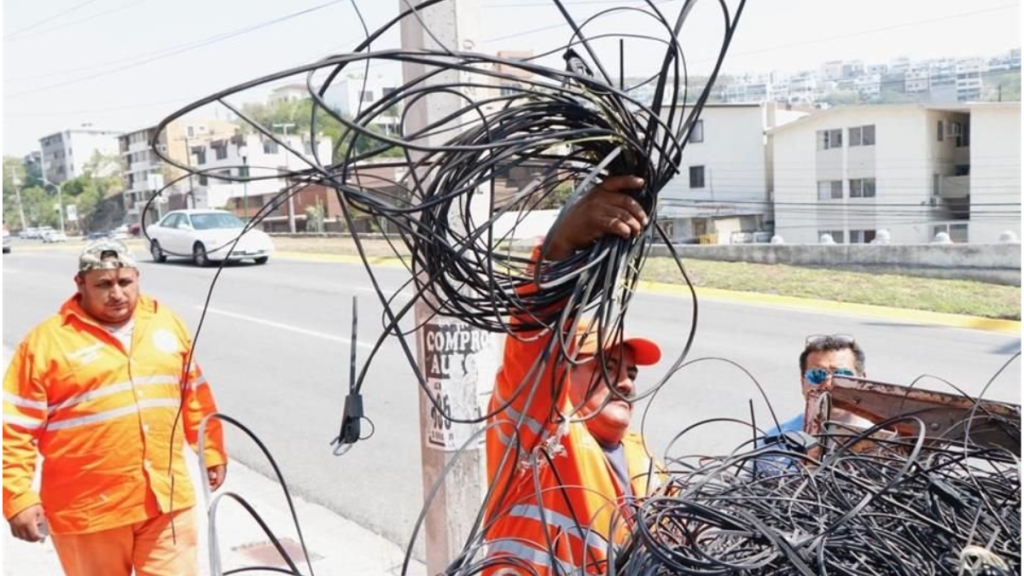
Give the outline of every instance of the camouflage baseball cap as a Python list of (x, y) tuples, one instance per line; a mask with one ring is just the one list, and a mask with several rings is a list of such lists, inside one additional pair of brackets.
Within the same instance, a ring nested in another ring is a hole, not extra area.
[(120, 268), (138, 268), (136, 261), (125, 244), (118, 240), (107, 238), (93, 241), (84, 248), (79, 258), (79, 272), (85, 272), (93, 270), (104, 270)]

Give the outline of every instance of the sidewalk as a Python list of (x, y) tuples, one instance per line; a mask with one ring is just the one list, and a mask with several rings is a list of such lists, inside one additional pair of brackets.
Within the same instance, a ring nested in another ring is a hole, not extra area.
[[(315, 574), (323, 576), (388, 576), (401, 574), (404, 549), (319, 505), (307, 502), (292, 496)], [(279, 484), (233, 460), (229, 465), (226, 481), (218, 493), (233, 492), (249, 503), (263, 519), (288, 551), (302, 574), (309, 574), (283, 492)], [(254, 519), (236, 501), (223, 497), (218, 505), (216, 522), (222, 570), (261, 566), (273, 566), (283, 569), (288, 567)], [(5, 523), (3, 530), (3, 576), (59, 576), (63, 573), (50, 539), (40, 544), (33, 544), (14, 539)], [(201, 575), (211, 575), (210, 551), (208, 544), (208, 524), (199, 481), (198, 461), (190, 451), (186, 450), (197, 498), (196, 510), (201, 543), (199, 553)], [(426, 569), (421, 563), (413, 561), (407, 574), (418, 576), (426, 575)], [(3, 366), (7, 365), (11, 351), (3, 347)]]

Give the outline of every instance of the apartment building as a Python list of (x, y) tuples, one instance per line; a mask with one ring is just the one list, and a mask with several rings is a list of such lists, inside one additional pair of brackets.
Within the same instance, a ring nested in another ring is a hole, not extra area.
[(298, 101), (310, 98), (309, 90), (306, 84), (300, 84), (296, 83), (278, 87), (272, 90), (267, 99), (269, 103), (273, 104), (283, 102), (287, 102)]
[(826, 233), (838, 243), (869, 243), (881, 229), (889, 231), (893, 243), (929, 243), (939, 231), (948, 233), (954, 242), (994, 242), (1003, 230), (1020, 231), (1020, 104), (1011, 103), (940, 106), (902, 105), (839, 107), (811, 115), (769, 131), (774, 141), (775, 231), (789, 243), (816, 243)]
[(692, 242), (713, 237), (716, 243), (750, 242), (756, 232), (769, 239), (773, 220), (772, 205), (772, 144), (765, 131), (805, 116), (806, 112), (791, 110), (775, 103), (757, 104), (723, 104), (706, 106), (692, 132), (683, 156), (680, 174), (668, 183), (660, 195), (658, 218), (675, 242)]
[(189, 146), (204, 143), (210, 139), (230, 136), (238, 130), (237, 125), (227, 121), (208, 119), (179, 119), (166, 127), (165, 131), (158, 135), (156, 125), (120, 135), (117, 140), (121, 162), (124, 185), (123, 200), (128, 223), (141, 223), (142, 212), (148, 200), (166, 185), (172, 186), (161, 195), (161, 202), (157, 203), (152, 217), (158, 217), (165, 204), (173, 198), (179, 197), (188, 190), (188, 180), (180, 181), (186, 172), (163, 161), (152, 149), (153, 139), (157, 138), (156, 144), (159, 150), (177, 163), (188, 167), (190, 160), (188, 152)]
[(40, 139), (42, 174), (50, 183), (57, 184), (83, 175), (86, 166), (97, 153), (104, 155), (115, 155), (119, 152), (117, 138), (122, 132), (92, 128), (89, 124), (82, 127), (70, 129), (46, 136)]
[[(275, 195), (290, 184), (283, 175), (286, 171), (309, 167), (303, 158), (313, 162), (313, 147), (308, 134), (275, 135), (290, 148), (303, 155), (301, 159), (273, 140), (256, 133), (238, 134), (228, 137), (210, 138), (200, 144), (190, 146), (192, 166), (199, 169), (201, 173), (191, 179), (189, 197), (187, 205), (183, 197), (181, 205), (172, 207), (223, 208), (232, 204), (233, 199), (241, 199), (243, 211), (239, 216), (248, 217), (256, 215), (262, 205), (253, 198)], [(316, 140), (317, 157), (325, 164), (332, 160), (333, 145), (330, 139), (321, 135)], [(219, 177), (235, 178), (247, 175), (255, 179), (248, 182), (239, 182)]]
[[(348, 117), (354, 117), (381, 99), (391, 94), (399, 84), (381, 75), (373, 75), (365, 77), (358, 75), (353, 75), (348, 77), (338, 79), (333, 82), (324, 97), (325, 103), (337, 112)], [(398, 134), (401, 120), (400, 108), (392, 108), (376, 116), (371, 125), (379, 129), (386, 134)], [(304, 97), (309, 97), (307, 92)]]

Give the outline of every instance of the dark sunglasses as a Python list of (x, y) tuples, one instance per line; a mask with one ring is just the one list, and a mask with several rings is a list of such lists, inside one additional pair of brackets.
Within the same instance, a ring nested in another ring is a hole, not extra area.
[(819, 385), (826, 381), (829, 377), (831, 375), (843, 377), (854, 377), (855, 373), (851, 370), (846, 368), (838, 368), (832, 371), (822, 368), (813, 368), (808, 370), (803, 374), (808, 383), (815, 385)]
[(824, 343), (829, 340), (840, 345), (847, 345), (852, 346), (855, 342), (854, 336), (847, 334), (835, 334), (829, 335), (817, 334), (808, 336), (805, 341), (805, 346), (819, 345)]

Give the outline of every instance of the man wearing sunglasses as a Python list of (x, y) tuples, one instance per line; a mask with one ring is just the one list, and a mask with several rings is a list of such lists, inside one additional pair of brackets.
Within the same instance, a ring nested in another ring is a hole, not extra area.
[[(802, 376), (801, 387), (805, 399), (812, 390), (830, 384), (833, 376), (862, 378), (866, 377), (865, 368), (865, 353), (852, 336), (844, 334), (835, 334), (831, 335), (812, 335), (805, 340), (805, 348), (799, 357), (800, 371)], [(804, 412), (767, 432), (766, 437), (770, 438), (790, 432), (804, 431)]]

